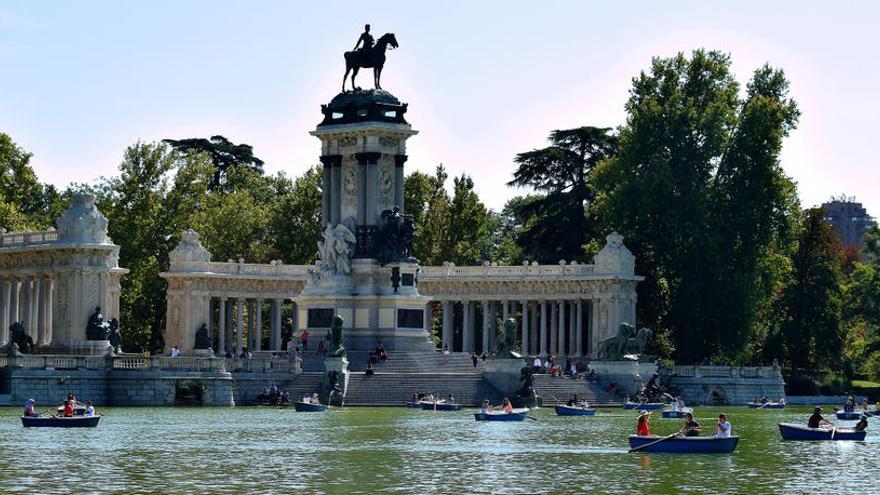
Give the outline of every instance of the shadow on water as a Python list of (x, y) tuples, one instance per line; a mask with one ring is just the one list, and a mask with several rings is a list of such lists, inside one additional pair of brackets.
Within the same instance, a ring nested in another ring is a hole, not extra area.
[[(296, 413), (292, 408), (240, 407), (236, 408), (101, 408), (104, 418), (96, 429), (23, 429), (19, 423), (17, 407), (0, 409), (0, 478), (4, 492), (69, 493), (71, 488), (88, 493), (210, 493), (299, 492), (360, 493), (380, 491), (407, 492), (429, 491), (446, 493), (507, 491), (511, 493), (608, 491), (609, 487), (626, 492), (676, 493), (815, 492), (832, 485), (839, 491), (858, 491), (880, 467), (880, 420), (871, 420), (867, 442), (782, 442), (776, 424), (782, 421), (805, 422), (809, 408), (791, 408), (780, 411), (756, 411), (743, 408), (725, 408), (741, 441), (735, 453), (717, 455), (629, 454), (626, 436), (634, 429), (635, 413), (603, 409), (594, 417), (557, 417), (551, 409), (533, 410), (536, 421), (509, 423), (475, 422), (471, 411), (438, 412), (393, 408), (357, 408), (329, 409), (324, 413)], [(662, 419), (658, 415), (651, 422), (653, 432), (665, 436), (680, 427), (682, 420)], [(710, 430), (721, 408), (697, 408), (698, 421)]]

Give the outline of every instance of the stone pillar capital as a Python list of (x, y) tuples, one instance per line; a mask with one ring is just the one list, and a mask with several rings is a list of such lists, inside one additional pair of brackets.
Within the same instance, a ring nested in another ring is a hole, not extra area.
[(341, 166), (342, 159), (342, 155), (322, 155), (320, 158), (321, 163), (325, 168), (329, 168), (337, 166)]
[(374, 164), (378, 162), (381, 157), (381, 153), (377, 152), (359, 152), (354, 154), (355, 157), (359, 165)]

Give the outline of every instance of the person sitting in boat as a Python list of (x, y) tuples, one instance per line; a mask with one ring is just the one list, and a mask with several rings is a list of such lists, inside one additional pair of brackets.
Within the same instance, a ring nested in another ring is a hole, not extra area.
[(784, 406), (786, 403), (785, 398), (783, 397), (781, 397), (777, 403)]
[(493, 411), (493, 409), (489, 401), (490, 400), (484, 400), (480, 409), (480, 413), (485, 414), (491, 414)]
[(864, 399), (861, 403), (860, 408), (862, 413), (864, 413), (868, 412), (868, 404), (867, 399)]
[(769, 402), (769, 398), (767, 396), (763, 396), (761, 400), (761, 404), (765, 404)]
[(868, 426), (867, 415), (863, 414), (862, 414), (858, 422), (853, 428), (854, 431), (864, 431), (867, 427)]
[(823, 418), (821, 414), (822, 410), (821, 406), (816, 406), (813, 413), (808, 420), (808, 428), (818, 428), (822, 425), (832, 425), (831, 422)]
[(685, 403), (681, 397), (679, 396), (678, 396), (675, 401), (677, 405), (678, 409), (678, 410), (682, 410), (686, 409), (686, 407)]
[(693, 414), (689, 412), (684, 414), (685, 424), (679, 432), (682, 435), (688, 437), (693, 437), (698, 436), (703, 430), (700, 424), (693, 419)]
[(729, 438), (732, 433), (732, 427), (730, 423), (727, 419), (726, 414), (722, 413), (719, 416), (718, 421), (714, 428), (712, 433), (714, 437), (719, 438)]
[(62, 413), (64, 417), (72, 417), (74, 414), (74, 407), (69, 399), (64, 401), (63, 413)]
[(590, 407), (588, 402), (586, 399), (582, 399), (579, 403), (579, 406), (583, 409), (589, 409), (589, 407)]
[(314, 404), (320, 404), (320, 402), (319, 397), (317, 393), (313, 393), (311, 399), (311, 403)]
[(576, 403), (576, 396), (572, 395), (568, 400), (566, 403), (566, 405), (570, 407), (574, 407)]
[(513, 408), (511, 403), (509, 399), (505, 397), (502, 402), (501, 407), (503, 412), (509, 414), (513, 413)]
[(77, 405), (77, 403), (75, 395), (71, 392), (69, 392), (67, 397), (67, 401), (69, 401), (71, 405), (74, 409)]
[(636, 429), (636, 435), (641, 436), (651, 436), (651, 432), (649, 427), (650, 411), (642, 410), (638, 418)]
[(455, 403), (455, 400), (451, 392), (448, 394), (447, 401), (448, 403), (453, 404)]
[(853, 412), (854, 408), (854, 404), (851, 397), (845, 404), (843, 409), (845, 413), (849, 414)]
[(29, 417), (35, 417), (39, 415), (35, 411), (35, 399), (28, 399), (26, 402), (23, 415)]
[(86, 408), (84, 413), (84, 417), (85, 416), (89, 417), (97, 415), (94, 407), (92, 401), (87, 401), (86, 404)]

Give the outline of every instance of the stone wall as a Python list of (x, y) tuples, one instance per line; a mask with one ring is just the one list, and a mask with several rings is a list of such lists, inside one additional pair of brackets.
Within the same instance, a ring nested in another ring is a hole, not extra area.
[(766, 396), (775, 401), (785, 396), (784, 382), (779, 368), (767, 367), (691, 366), (674, 366), (664, 372), (670, 373), (670, 385), (678, 389), (685, 402), (692, 404), (713, 404), (744, 405), (757, 397)]

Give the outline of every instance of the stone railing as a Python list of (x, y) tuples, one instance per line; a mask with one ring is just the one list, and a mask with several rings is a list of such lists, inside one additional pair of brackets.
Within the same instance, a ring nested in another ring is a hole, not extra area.
[(532, 265), (508, 266), (491, 265), (475, 266), (460, 266), (452, 265), (421, 267), (418, 278), (423, 281), (427, 280), (448, 279), (479, 279), (488, 277), (494, 279), (511, 279), (575, 277), (591, 275), (595, 273), (595, 266), (590, 264), (574, 264), (544, 265), (530, 264)]
[(667, 368), (673, 376), (686, 377), (706, 377), (759, 378), (772, 378), (781, 376), (781, 369), (772, 367), (747, 367), (725, 366), (685, 365), (676, 365)]
[(303, 265), (286, 265), (280, 262), (275, 262), (267, 264), (252, 264), (240, 262), (173, 262), (168, 272), (186, 272), (205, 273), (223, 275), (231, 275), (265, 277), (300, 278), (305, 279), (308, 275), (309, 266)]
[(11, 232), (0, 235), (0, 248), (13, 247), (22, 247), (30, 245), (37, 245), (53, 243), (58, 240), (58, 232), (54, 230), (27, 232)]
[(0, 368), (8, 367), (41, 370), (94, 370), (147, 371), (236, 372), (265, 373), (299, 373), (301, 369), (299, 358), (293, 360), (283, 359), (237, 359), (193, 357), (143, 356), (118, 356), (110, 358), (97, 356), (87, 357), (79, 356), (25, 355), (11, 358), (4, 356), (0, 357)]

